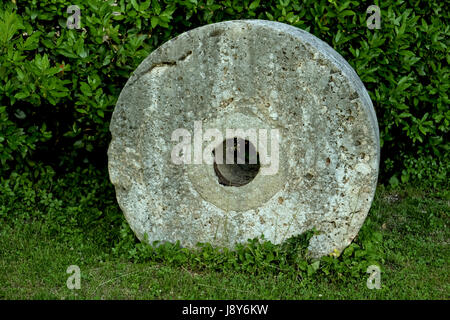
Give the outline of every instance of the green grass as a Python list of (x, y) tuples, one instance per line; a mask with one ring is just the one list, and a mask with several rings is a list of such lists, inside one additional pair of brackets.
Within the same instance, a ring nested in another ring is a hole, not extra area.
[[(448, 192), (430, 193), (410, 188), (402, 191), (389, 190), (379, 187), (369, 216), (375, 229), (383, 234), (383, 258), (380, 290), (369, 290), (366, 286), (367, 274), (340, 279), (334, 274), (327, 276), (316, 274), (309, 276), (300, 273), (268, 272), (264, 269), (253, 272), (222, 270), (192, 267), (189, 263), (176, 265), (167, 261), (148, 258), (135, 260), (113, 254), (109, 248), (78, 236), (67, 236), (63, 239), (48, 234), (46, 223), (36, 219), (0, 221), (0, 299), (450, 299), (449, 256), (449, 231), (448, 224), (449, 202)], [(69, 290), (66, 286), (68, 265), (78, 265), (81, 270), (81, 290)]]

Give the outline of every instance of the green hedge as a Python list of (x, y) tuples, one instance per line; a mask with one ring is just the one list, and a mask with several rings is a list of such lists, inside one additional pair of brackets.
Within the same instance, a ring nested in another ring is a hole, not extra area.
[[(170, 38), (195, 27), (224, 20), (253, 18), (275, 20), (293, 25), (311, 32), (328, 43), (344, 56), (355, 69), (367, 88), (374, 103), (380, 127), (382, 151), (381, 178), (394, 184), (416, 180), (426, 184), (446, 184), (449, 165), (449, 144), (447, 136), (450, 120), (448, 104), (449, 74), (448, 35), (448, 7), (444, 1), (386, 1), (370, 3), (357, 1), (319, 0), (296, 1), (284, 0), (259, 1), (147, 0), (115, 1), (89, 0), (43, 0), (19, 1), (13, 0), (0, 3), (0, 158), (2, 175), (16, 171), (32, 171), (45, 164), (60, 172), (71, 171), (87, 162), (102, 167), (106, 167), (106, 149), (110, 139), (108, 128), (112, 111), (119, 94), (129, 75), (150, 52)], [(372, 3), (381, 7), (381, 29), (370, 30), (366, 25), (366, 9)], [(81, 9), (81, 29), (69, 29), (66, 25), (69, 5), (78, 5)]]

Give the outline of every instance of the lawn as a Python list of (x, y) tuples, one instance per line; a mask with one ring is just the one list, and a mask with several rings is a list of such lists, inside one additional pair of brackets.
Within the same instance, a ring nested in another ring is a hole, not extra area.
[[(310, 276), (288, 272), (268, 272), (257, 268), (254, 272), (200, 269), (187, 264), (175, 265), (169, 261), (153, 259), (131, 259), (114, 254), (108, 246), (100, 245), (78, 236), (67, 236), (63, 239), (53, 236), (49, 236), (47, 222), (37, 219), (2, 221), (0, 229), (0, 299), (450, 299), (449, 238), (448, 218), (449, 208), (448, 192), (425, 192), (411, 187), (401, 190), (388, 190), (379, 186), (369, 217), (375, 227), (383, 236), (383, 262), (381, 266), (381, 289), (369, 290), (366, 285), (368, 273), (339, 280), (335, 275), (324, 276), (315, 274)], [(71, 265), (79, 265), (81, 272), (81, 289), (69, 290), (66, 285), (67, 277), (66, 268)]]

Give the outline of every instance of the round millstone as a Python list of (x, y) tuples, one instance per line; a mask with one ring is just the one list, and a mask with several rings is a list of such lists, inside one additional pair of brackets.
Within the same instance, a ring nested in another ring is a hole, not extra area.
[[(277, 244), (313, 228), (318, 231), (310, 240), (309, 251), (315, 257), (342, 251), (356, 236), (370, 208), (377, 182), (379, 162), (379, 135), (376, 117), (369, 95), (356, 73), (340, 55), (324, 42), (305, 31), (281, 23), (258, 20), (240, 20), (207, 25), (182, 34), (164, 44), (149, 55), (132, 74), (120, 95), (112, 117), (111, 126), (112, 140), (108, 151), (110, 180), (115, 185), (118, 202), (132, 229), (140, 240), (170, 242), (180, 241), (181, 246), (192, 247), (200, 242), (229, 247), (260, 236)], [(226, 129), (267, 131), (266, 151), (273, 161), (240, 165), (199, 160), (198, 156), (211, 142), (212, 148), (205, 155), (219, 153), (229, 141), (239, 139), (262, 155), (263, 139), (258, 136), (246, 137), (244, 133), (226, 136)], [(173, 134), (178, 128), (190, 133), (191, 148), (184, 149), (184, 162), (174, 161), (173, 152), (181, 140), (173, 139)], [(208, 129), (216, 129), (224, 135), (222, 140), (204, 140), (201, 149), (195, 146), (195, 135)], [(268, 170), (276, 158), (278, 162), (277, 170)], [(277, 132), (275, 143), (271, 144), (271, 132)]]

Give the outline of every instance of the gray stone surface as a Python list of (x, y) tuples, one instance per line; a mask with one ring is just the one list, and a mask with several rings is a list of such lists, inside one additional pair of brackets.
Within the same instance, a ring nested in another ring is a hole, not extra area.
[[(310, 240), (309, 250), (316, 257), (343, 250), (356, 236), (370, 208), (377, 181), (379, 162), (379, 132), (375, 113), (370, 98), (356, 73), (340, 55), (325, 43), (307, 32), (281, 23), (257, 20), (240, 20), (207, 25), (182, 34), (159, 47), (142, 62), (130, 78), (120, 95), (111, 122), (112, 140), (108, 151), (110, 179), (115, 186), (118, 202), (135, 234), (142, 240), (146, 234), (149, 241), (180, 241), (182, 246), (193, 247), (198, 241), (231, 247), (236, 243), (262, 236), (276, 244), (313, 228), (321, 231)], [(220, 185), (212, 164), (173, 164), (170, 153), (177, 142), (171, 141), (171, 133), (178, 128), (185, 128), (193, 134), (194, 121), (202, 121), (204, 128), (278, 128), (280, 133), (280, 165), (276, 175), (257, 175), (252, 181), (240, 187)]]

